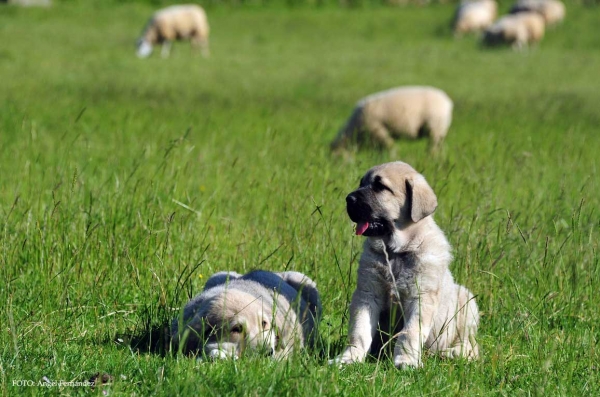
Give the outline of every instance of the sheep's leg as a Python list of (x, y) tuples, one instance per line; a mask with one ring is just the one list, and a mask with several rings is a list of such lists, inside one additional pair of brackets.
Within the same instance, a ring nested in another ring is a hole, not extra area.
[(443, 139), (443, 138), (438, 137), (434, 136), (430, 136), (429, 150), (431, 154), (436, 155), (440, 153), (442, 145)]
[(172, 43), (171, 41), (165, 41), (162, 43), (161, 54), (162, 58), (167, 58), (169, 57)]
[(208, 39), (201, 39), (200, 43), (200, 47), (201, 53), (203, 57), (207, 58), (211, 55), (210, 54)]
[(434, 155), (439, 153), (442, 147), (442, 144), (450, 127), (452, 119), (452, 104), (444, 111), (427, 121), (426, 130), (428, 131), (429, 145), (429, 152)]
[(210, 56), (209, 45), (208, 39), (200, 37), (194, 36), (191, 41), (192, 47), (193, 47), (199, 50), (204, 58), (208, 58)]
[(391, 136), (388, 130), (385, 126), (381, 124), (377, 124), (371, 128), (371, 132), (373, 139), (375, 145), (382, 149), (392, 150), (394, 146), (394, 140)]
[(525, 49), (527, 45), (528, 41), (528, 37), (525, 33), (521, 32), (522, 33), (518, 34), (516, 39), (512, 46), (514, 50), (519, 51), (521, 51)]

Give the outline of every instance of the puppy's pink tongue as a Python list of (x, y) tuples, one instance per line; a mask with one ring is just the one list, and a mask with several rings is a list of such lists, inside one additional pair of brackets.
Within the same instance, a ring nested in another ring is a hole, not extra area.
[(369, 223), (367, 222), (358, 222), (356, 228), (356, 235), (361, 235), (368, 229)]

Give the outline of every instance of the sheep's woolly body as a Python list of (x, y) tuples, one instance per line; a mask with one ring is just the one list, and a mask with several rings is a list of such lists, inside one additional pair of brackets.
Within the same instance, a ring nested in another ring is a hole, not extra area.
[(564, 20), (566, 12), (565, 6), (560, 0), (520, 0), (512, 7), (510, 12), (514, 14), (524, 12), (537, 12), (543, 17), (547, 25), (553, 25), (561, 22)]
[(206, 57), (208, 54), (208, 41), (210, 29), (205, 11), (200, 6), (194, 5), (178, 5), (168, 7), (158, 11), (154, 14), (148, 23), (139, 42), (138, 53), (141, 57), (149, 55), (153, 45), (163, 45), (163, 55), (167, 55), (164, 51), (172, 41), (179, 40), (190, 40), (193, 46), (199, 47)]
[(392, 147), (395, 138), (404, 137), (415, 139), (424, 136), (428, 136), (430, 140), (430, 145), (433, 149), (437, 148), (445, 137), (452, 121), (453, 102), (445, 92), (436, 88), (424, 86), (406, 86), (392, 89), (368, 96), (358, 102), (352, 114), (331, 145), (333, 150), (344, 148), (354, 139), (359, 143), (365, 140), (370, 140), (377, 145), (383, 147)]
[(480, 32), (493, 23), (497, 15), (497, 4), (495, 0), (477, 0), (473, 1), (465, 2), (459, 5), (456, 12), (454, 22), (454, 31), (456, 35), (472, 32)]
[(537, 13), (531, 12), (522, 12), (522, 13), (507, 15), (501, 18), (492, 25), (486, 29), (484, 37), (484, 43), (488, 45), (511, 44), (515, 48), (520, 49), (527, 45), (538, 43), (543, 38), (545, 31), (545, 23), (543, 17)]

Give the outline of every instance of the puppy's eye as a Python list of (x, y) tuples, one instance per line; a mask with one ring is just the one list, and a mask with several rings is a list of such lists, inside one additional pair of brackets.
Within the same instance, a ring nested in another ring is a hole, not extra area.
[(374, 181), (373, 180), (372, 186), (373, 190), (377, 192), (381, 191), (386, 190), (393, 193), (391, 189), (387, 186), (381, 182), (382, 181), (378, 179)]
[(269, 324), (268, 323), (267, 321), (262, 321), (262, 326), (263, 330), (267, 329)]
[(243, 332), (243, 328), (242, 325), (238, 324), (236, 325), (235, 325), (230, 329), (230, 333), (241, 333)]
[(203, 329), (204, 333), (207, 335), (212, 335), (215, 331), (214, 327), (211, 325), (207, 323), (205, 323)]

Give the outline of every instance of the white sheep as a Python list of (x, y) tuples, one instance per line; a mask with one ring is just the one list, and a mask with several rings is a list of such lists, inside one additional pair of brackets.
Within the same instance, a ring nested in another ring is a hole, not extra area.
[(511, 44), (514, 49), (521, 49), (526, 46), (537, 43), (543, 38), (545, 31), (545, 23), (543, 17), (537, 13), (531, 12), (524, 12), (520, 13), (507, 15), (501, 18), (484, 31), (483, 43), (490, 46), (505, 44)]
[(560, 0), (519, 0), (511, 7), (510, 13), (513, 14), (524, 12), (536, 12), (542, 15), (547, 25), (554, 25), (563, 21), (566, 13), (565, 5)]
[(453, 29), (456, 36), (459, 36), (463, 34), (473, 32), (477, 33), (482, 31), (493, 23), (497, 16), (497, 4), (495, 0), (475, 0), (461, 3), (457, 8), (453, 23)]
[(393, 148), (394, 138), (405, 137), (415, 139), (428, 136), (431, 150), (436, 151), (447, 134), (452, 120), (453, 103), (446, 93), (439, 89), (425, 86), (408, 86), (395, 88), (368, 96), (359, 101), (347, 122), (341, 129), (331, 145), (331, 149), (336, 152), (348, 147), (352, 143), (361, 144), (367, 140), (381, 148)]
[(163, 47), (161, 53), (163, 57), (168, 57), (171, 45), (174, 40), (178, 40), (189, 39), (193, 47), (198, 47), (206, 58), (209, 54), (209, 27), (207, 17), (204, 9), (196, 5), (175, 5), (159, 10), (152, 15), (137, 43), (137, 55), (140, 57), (146, 57), (150, 55), (154, 45), (160, 44)]
[(4, 0), (4, 1), (0, 0), (0, 3), (5, 2), (9, 4), (11, 4), (26, 7), (33, 7), (38, 6), (45, 7), (49, 7), (53, 4), (51, 0), (7, 0), (9, 1)]

